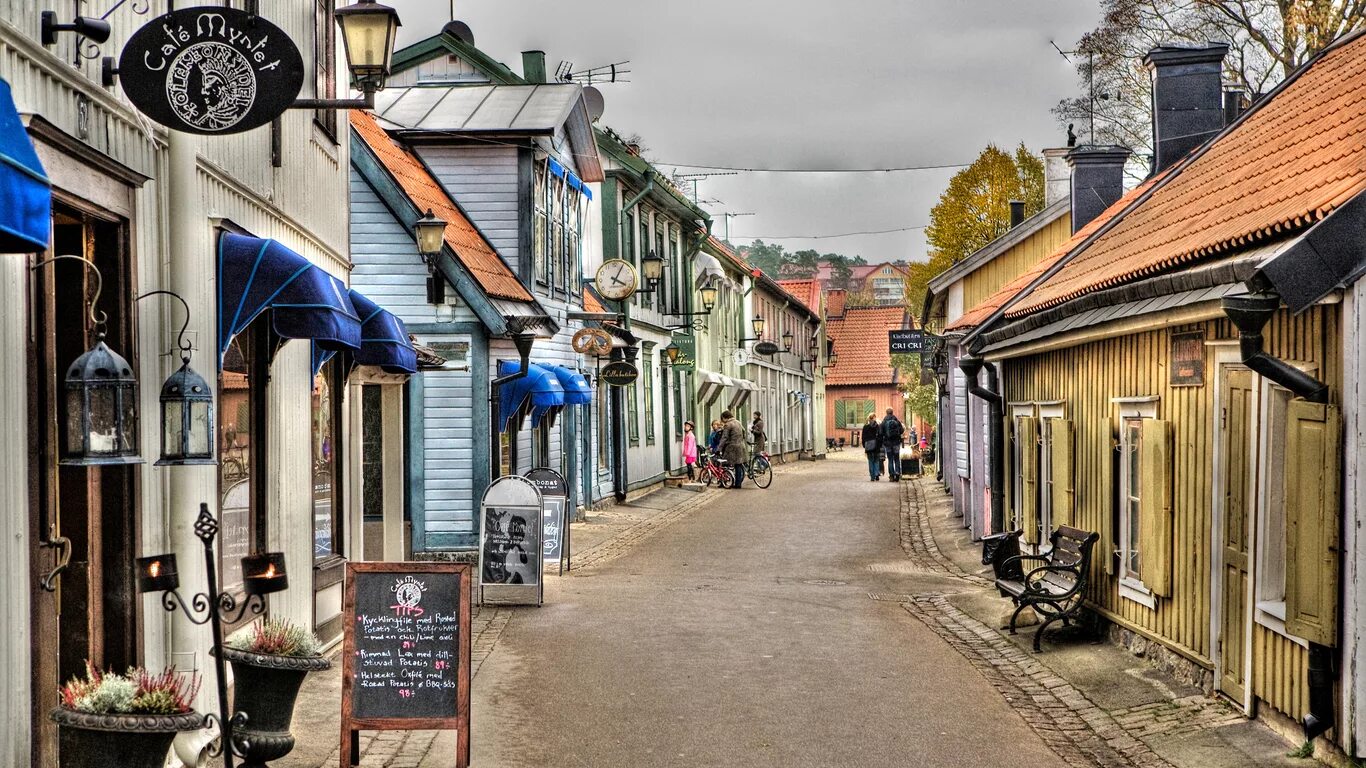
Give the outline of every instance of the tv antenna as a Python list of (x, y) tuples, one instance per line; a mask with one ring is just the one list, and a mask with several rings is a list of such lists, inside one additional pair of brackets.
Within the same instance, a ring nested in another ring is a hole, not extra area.
[(757, 215), (753, 212), (744, 212), (738, 213), (722, 212), (719, 214), (723, 217), (724, 223), (724, 239), (726, 242), (730, 242), (729, 235), (729, 219), (733, 217), (737, 217), (752, 216)]
[[(1081, 49), (1065, 51), (1058, 46), (1054, 41), (1050, 40), (1050, 45), (1070, 64), (1074, 64), (1072, 56), (1084, 54), (1088, 59), (1089, 116), (1090, 130), (1088, 140), (1093, 144), (1097, 143), (1095, 128), (1095, 119), (1097, 95), (1095, 89), (1095, 51)], [(1107, 101), (1110, 97), (1110, 93), (1102, 93), (1098, 97)]]
[(596, 83), (608, 83), (631, 82), (621, 76), (631, 72), (624, 67), (630, 63), (629, 60), (611, 64), (598, 66), (580, 70), (574, 70), (572, 61), (561, 61), (556, 70), (556, 79), (562, 82), (577, 82), (587, 85), (592, 85)]
[(698, 180), (709, 178), (715, 176), (724, 176), (739, 175), (735, 170), (728, 172), (715, 172), (701, 173), (677, 174), (672, 178), (691, 182), (692, 186), (692, 199), (694, 204), (698, 204), (698, 197), (697, 184)]

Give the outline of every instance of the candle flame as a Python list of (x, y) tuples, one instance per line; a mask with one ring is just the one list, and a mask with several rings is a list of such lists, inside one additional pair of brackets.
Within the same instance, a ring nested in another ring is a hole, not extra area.
[(152, 577), (156, 577), (160, 575), (161, 565), (160, 561), (153, 561), (149, 567), (149, 575)]
[(273, 562), (268, 567), (267, 571), (263, 574), (264, 578), (275, 578), (276, 574)]

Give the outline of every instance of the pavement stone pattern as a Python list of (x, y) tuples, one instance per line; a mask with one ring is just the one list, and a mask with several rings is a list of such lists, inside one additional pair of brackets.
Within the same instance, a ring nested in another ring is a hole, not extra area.
[(921, 479), (915, 478), (902, 484), (900, 526), (900, 541), (902, 549), (916, 566), (924, 570), (955, 577), (978, 586), (993, 587), (993, 582), (978, 575), (964, 571), (941, 552), (933, 536), (928, 517), (920, 512), (926, 507), (924, 485)]
[[(897, 602), (967, 659), (996, 688), (1049, 747), (1070, 766), (1114, 768), (1171, 768), (1171, 764), (1153, 751), (1147, 742), (1156, 737), (1180, 736), (1245, 721), (1245, 717), (1221, 701), (1200, 694), (1107, 712), (1005, 635), (956, 608), (942, 593), (904, 595), (869, 593), (871, 599)], [(929, 525), (922, 481), (916, 478), (903, 490), (901, 516), (901, 545), (912, 560), (924, 568), (956, 576), (975, 585), (991, 587), (989, 580), (962, 571), (939, 551)]]

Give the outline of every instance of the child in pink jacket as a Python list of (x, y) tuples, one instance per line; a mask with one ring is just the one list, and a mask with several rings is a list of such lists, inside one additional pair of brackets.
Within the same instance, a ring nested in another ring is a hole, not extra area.
[(682, 456), (687, 468), (687, 475), (690, 481), (695, 479), (695, 467), (698, 457), (698, 450), (696, 437), (694, 431), (694, 424), (690, 421), (685, 421), (683, 426), (684, 432), (682, 446)]

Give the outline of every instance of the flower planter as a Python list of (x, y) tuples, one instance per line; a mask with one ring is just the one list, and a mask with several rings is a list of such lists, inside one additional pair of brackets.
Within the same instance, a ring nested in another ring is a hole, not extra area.
[(173, 715), (97, 714), (76, 711), (59, 707), (50, 712), (50, 718), (61, 728), (61, 763), (64, 768), (161, 768), (165, 763), (170, 746), (178, 732), (198, 730), (204, 726), (204, 716), (194, 712)]
[(295, 740), (289, 730), (298, 692), (307, 673), (329, 669), (331, 663), (321, 656), (295, 657), (256, 653), (221, 647), (216, 650), (232, 666), (234, 679), (233, 712), (246, 714), (246, 723), (233, 729), (233, 743), (244, 759), (244, 768), (256, 768), (286, 755), (294, 748)]

